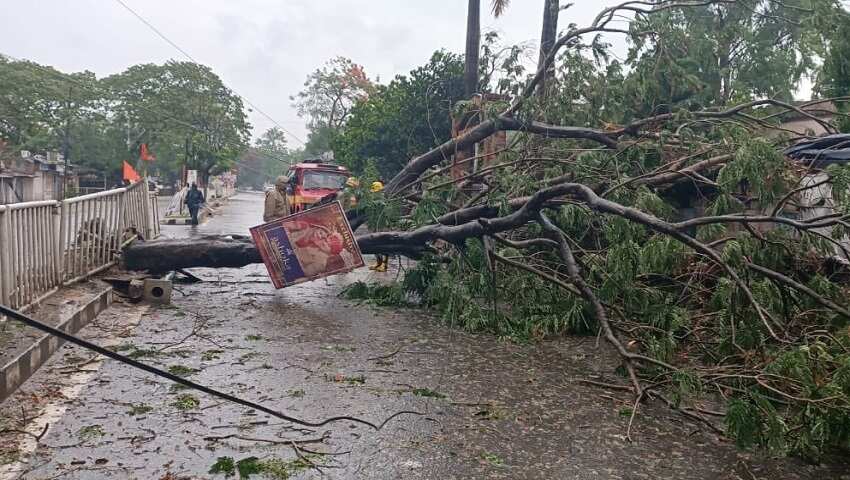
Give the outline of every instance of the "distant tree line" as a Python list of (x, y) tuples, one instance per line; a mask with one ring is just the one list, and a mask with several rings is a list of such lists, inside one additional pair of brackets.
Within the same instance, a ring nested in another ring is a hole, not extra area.
[(38, 151), (55, 150), (66, 154), (72, 164), (91, 168), (113, 179), (119, 179), (123, 160), (136, 164), (143, 143), (157, 158), (150, 166), (151, 174), (157, 173), (170, 180), (176, 179), (184, 167), (198, 170), (202, 179), (231, 167), (249, 143), (251, 129), (242, 100), (208, 67), (192, 63), (171, 61), (163, 65), (147, 64), (133, 66), (121, 73), (98, 79), (92, 72), (66, 73), (28, 61), (15, 61), (0, 57), (0, 137), (13, 149)]

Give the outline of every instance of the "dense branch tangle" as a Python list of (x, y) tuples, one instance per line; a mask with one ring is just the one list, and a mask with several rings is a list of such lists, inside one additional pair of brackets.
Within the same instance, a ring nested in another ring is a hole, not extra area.
[[(795, 415), (803, 408), (814, 408), (850, 424), (850, 381), (841, 380), (850, 368), (850, 341), (845, 326), (850, 320), (846, 285), (834, 278), (836, 252), (845, 247), (840, 230), (850, 231), (849, 204), (839, 190), (835, 212), (806, 216), (805, 194), (815, 188), (847, 189), (850, 173), (846, 166), (824, 180), (800, 187), (802, 178), (819, 170), (783, 158), (780, 151), (790, 130), (778, 125), (783, 114), (793, 113), (835, 133), (834, 126), (807, 108), (773, 99), (759, 99), (733, 106), (659, 113), (611, 127), (566, 126), (536, 121), (533, 92), (562, 49), (578, 47), (581, 37), (619, 30), (611, 25), (623, 13), (645, 16), (682, 8), (737, 3), (732, 1), (631, 1), (603, 10), (589, 27), (568, 30), (509, 107), (463, 134), (411, 160), (388, 185), (384, 196), (394, 202), (403, 197), (417, 205), (391, 230), (357, 236), (364, 252), (385, 252), (425, 258), (403, 284), (445, 315), (464, 319), (471, 328), (486, 328), (504, 335), (531, 335), (581, 330), (600, 334), (621, 357), (630, 388), (639, 399), (660, 398), (676, 408), (687, 395), (713, 403), (729, 402), (729, 431), (741, 439), (741, 418), (756, 418), (758, 435), (765, 435), (766, 424), (781, 422), (789, 442), (811, 441), (812, 424)], [(522, 145), (500, 155), (501, 162), (455, 180), (446, 175), (446, 159), (501, 130), (524, 133)], [(537, 162), (542, 148), (558, 163)], [(692, 416), (707, 410), (695, 404), (685, 408)]]

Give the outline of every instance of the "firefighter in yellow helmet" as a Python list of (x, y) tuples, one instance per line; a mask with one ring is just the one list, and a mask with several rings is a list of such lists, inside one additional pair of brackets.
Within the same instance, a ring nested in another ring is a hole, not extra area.
[[(379, 272), (386, 272), (388, 264), (389, 256), (386, 255), (376, 254), (376, 264), (369, 267), (371, 271), (372, 270)], [(378, 180), (373, 182), (370, 187), (370, 191), (375, 194), (382, 192), (384, 185), (382, 181)]]
[(359, 187), (360, 183), (357, 178), (352, 176), (347, 179), (342, 193), (342, 204), (345, 209), (351, 209), (357, 207), (357, 200), (355, 192)]

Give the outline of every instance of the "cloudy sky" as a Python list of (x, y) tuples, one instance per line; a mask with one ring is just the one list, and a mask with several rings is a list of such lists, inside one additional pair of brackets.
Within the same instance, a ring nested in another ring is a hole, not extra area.
[[(343, 55), (365, 66), (368, 75), (385, 82), (426, 62), (432, 52), (440, 48), (463, 52), (467, 0), (121, 0), (198, 61), (212, 67), (228, 85), (302, 140), (306, 137), (305, 125), (290, 105), (289, 96), (300, 90), (307, 75), (331, 57)], [(181, 53), (160, 38), (115, 0), (2, 0), (4, 24), (0, 31), (0, 53), (49, 65), (64, 71), (90, 70), (103, 77), (138, 63), (161, 63), (169, 59), (185, 60)], [(499, 31), (507, 43), (538, 42), (543, 0), (513, 0), (511, 8), (496, 21), (483, 6), (482, 29)], [(580, 1), (561, 16), (562, 27), (571, 22), (586, 24), (606, 5), (614, 4), (613, 0)], [(254, 111), (250, 116), (257, 135), (274, 124)], [(290, 145), (297, 146), (300, 142), (290, 138)]]

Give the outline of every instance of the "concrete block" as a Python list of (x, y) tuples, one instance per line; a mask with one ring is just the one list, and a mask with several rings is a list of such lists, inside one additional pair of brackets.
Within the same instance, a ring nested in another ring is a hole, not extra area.
[(145, 279), (144, 284), (144, 299), (152, 303), (167, 304), (171, 302), (172, 290), (172, 282), (168, 280), (154, 279)]

